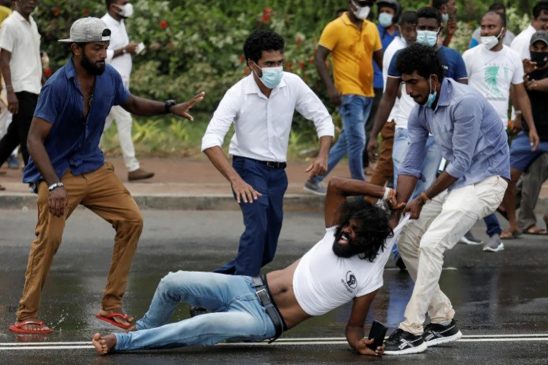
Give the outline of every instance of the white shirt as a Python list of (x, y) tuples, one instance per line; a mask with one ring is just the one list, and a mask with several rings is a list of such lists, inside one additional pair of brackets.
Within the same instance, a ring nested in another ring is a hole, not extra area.
[(517, 85), (523, 83), (524, 71), (522, 63), (519, 54), (512, 49), (504, 45), (500, 51), (492, 51), (488, 49), (482, 44), (477, 46), (464, 52), (463, 59), (465, 63), (468, 75), (468, 84), (480, 92), (490, 103), (495, 109), (500, 117), (503, 124), (506, 128), (508, 121), (508, 114), (509, 96), (511, 84)]
[[(407, 121), (412, 109), (416, 104), (414, 100), (408, 95), (405, 89), (405, 86), (402, 82), (399, 87), (401, 96), (397, 97), (388, 119), (389, 121), (393, 119), (396, 124), (396, 128), (407, 128)], [(383, 79), (385, 87), (387, 82), (389, 65), (397, 51), (407, 47), (407, 45), (400, 35), (394, 39), (387, 48), (383, 57)]]
[(35, 22), (31, 15), (28, 22), (18, 11), (13, 11), (4, 21), (0, 29), (0, 48), (5, 50), (11, 52), (10, 66), (12, 85), (15, 92), (20, 92), (24, 91), (36, 94), (40, 94), (41, 86), (42, 67), (40, 53), (40, 35)]
[(132, 68), (132, 56), (128, 52), (117, 57), (114, 57), (114, 51), (128, 45), (129, 43), (129, 39), (123, 19), (119, 21), (115, 19), (107, 13), (101, 18), (111, 31), (110, 42), (107, 52), (107, 57), (106, 62), (114, 67), (119, 73), (126, 88), (129, 88), (130, 76)]
[(525, 59), (530, 59), (530, 53), (529, 48), (530, 44), (530, 40), (532, 36), (537, 30), (531, 25), (530, 25), (515, 37), (511, 44), (511, 48), (515, 50), (520, 56), (522, 60)]
[(296, 110), (304, 117), (314, 122), (318, 137), (334, 135), (334, 127), (331, 116), (321, 101), (299, 76), (292, 73), (285, 72), (279, 85), (273, 89), (269, 98), (262, 93), (254, 79), (252, 74), (242, 79), (230, 88), (225, 94), (213, 116), (202, 139), (201, 151), (216, 146), (222, 146), (224, 138), (232, 123), (234, 123), (235, 131), (229, 147), (229, 154), (265, 161), (285, 162), (287, 158), (287, 150), (294, 111)]
[(344, 258), (336, 256), (332, 248), (334, 242), (336, 226), (327, 228), (324, 237), (309, 250), (300, 260), (295, 270), (293, 278), (293, 289), (298, 303), (305, 312), (312, 316), (319, 316), (349, 302), (354, 298), (366, 295), (380, 288), (383, 284), (383, 277), (384, 267), (401, 230), (410, 217), (406, 215), (395, 229), (393, 237), (386, 240), (384, 250), (379, 253), (373, 262), (361, 259), (356, 255), (349, 258)]

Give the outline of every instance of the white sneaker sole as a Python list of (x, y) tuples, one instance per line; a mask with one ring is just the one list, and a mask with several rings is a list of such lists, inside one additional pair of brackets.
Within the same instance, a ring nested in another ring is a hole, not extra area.
[(457, 333), (452, 336), (439, 338), (434, 339), (427, 342), (424, 343), (429, 347), (451, 342), (455, 341), (461, 338), (462, 334), (460, 330)]
[(403, 350), (395, 351), (384, 351), (385, 356), (386, 355), (403, 355), (421, 353), (427, 350), (427, 346), (425, 342), (424, 341), (421, 345)]
[(320, 192), (309, 188), (305, 186), (302, 188), (307, 192), (311, 193), (318, 196), (324, 196), (327, 194), (324, 192)]
[(475, 246), (480, 245), (484, 242), (481, 241), (477, 242), (478, 241), (473, 241), (466, 239), (468, 238), (462, 237), (459, 241), (459, 243), (462, 243), (467, 245), (471, 245)]
[(490, 246), (485, 246), (483, 249), (483, 251), (490, 252), (499, 252), (504, 250), (504, 245), (505, 244), (501, 243), (495, 248), (489, 247)]

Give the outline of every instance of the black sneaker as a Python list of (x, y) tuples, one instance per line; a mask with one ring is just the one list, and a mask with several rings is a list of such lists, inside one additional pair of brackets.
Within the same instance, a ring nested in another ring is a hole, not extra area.
[(455, 341), (462, 337), (462, 333), (461, 332), (456, 325), (455, 320), (452, 320), (450, 324), (446, 325), (431, 323), (427, 325), (424, 329), (423, 338), (425, 342), (428, 347), (435, 346), (441, 344), (450, 342)]
[(400, 329), (396, 329), (385, 342), (385, 349), (384, 354), (389, 355), (399, 355), (419, 353), (424, 352), (427, 348), (427, 346), (423, 339), (422, 335), (415, 335), (411, 333), (404, 331)]

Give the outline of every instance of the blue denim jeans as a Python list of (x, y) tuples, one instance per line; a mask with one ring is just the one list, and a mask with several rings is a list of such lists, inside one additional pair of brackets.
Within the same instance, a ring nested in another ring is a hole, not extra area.
[(346, 154), (348, 158), (349, 168), (352, 179), (366, 180), (363, 169), (363, 151), (366, 144), (365, 125), (371, 109), (373, 98), (357, 95), (342, 95), (339, 111), (342, 120), (343, 128), (335, 144), (330, 150), (328, 158), (328, 167), (325, 176), (318, 176), (312, 179), (315, 182), (321, 182)]
[[(147, 313), (136, 324), (136, 331), (127, 333), (116, 333), (115, 351), (123, 351), (152, 348), (164, 348), (197, 345), (212, 345), (227, 340), (236, 340), (259, 341), (275, 336), (274, 324), (259, 301), (252, 283), (251, 277), (202, 272), (191, 272), (179, 271), (165, 276), (159, 283)], [(176, 307), (183, 302), (207, 308), (211, 312), (174, 323), (168, 323)]]
[[(437, 170), (441, 161), (441, 152), (439, 147), (435, 142), (433, 136), (429, 136), (426, 143), (426, 155), (421, 170), (421, 177), (417, 182), (416, 186), (411, 198), (417, 197), (420, 193), (428, 188), (435, 180)], [(397, 186), (398, 170), (404, 161), (409, 148), (409, 142), (410, 144), (407, 128), (397, 128), (395, 133), (393, 149), (394, 179), (394, 188), (398, 187)]]

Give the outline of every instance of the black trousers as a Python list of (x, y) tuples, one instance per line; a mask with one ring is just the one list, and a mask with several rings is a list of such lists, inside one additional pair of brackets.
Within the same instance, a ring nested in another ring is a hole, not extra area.
[(11, 124), (9, 126), (6, 134), (0, 141), (0, 167), (8, 158), (14, 149), (19, 145), (22, 153), (25, 165), (28, 163), (29, 155), (27, 147), (27, 137), (38, 99), (38, 95), (30, 92), (17, 92), (16, 94), (19, 104), (19, 108), (18, 113), (13, 115)]

